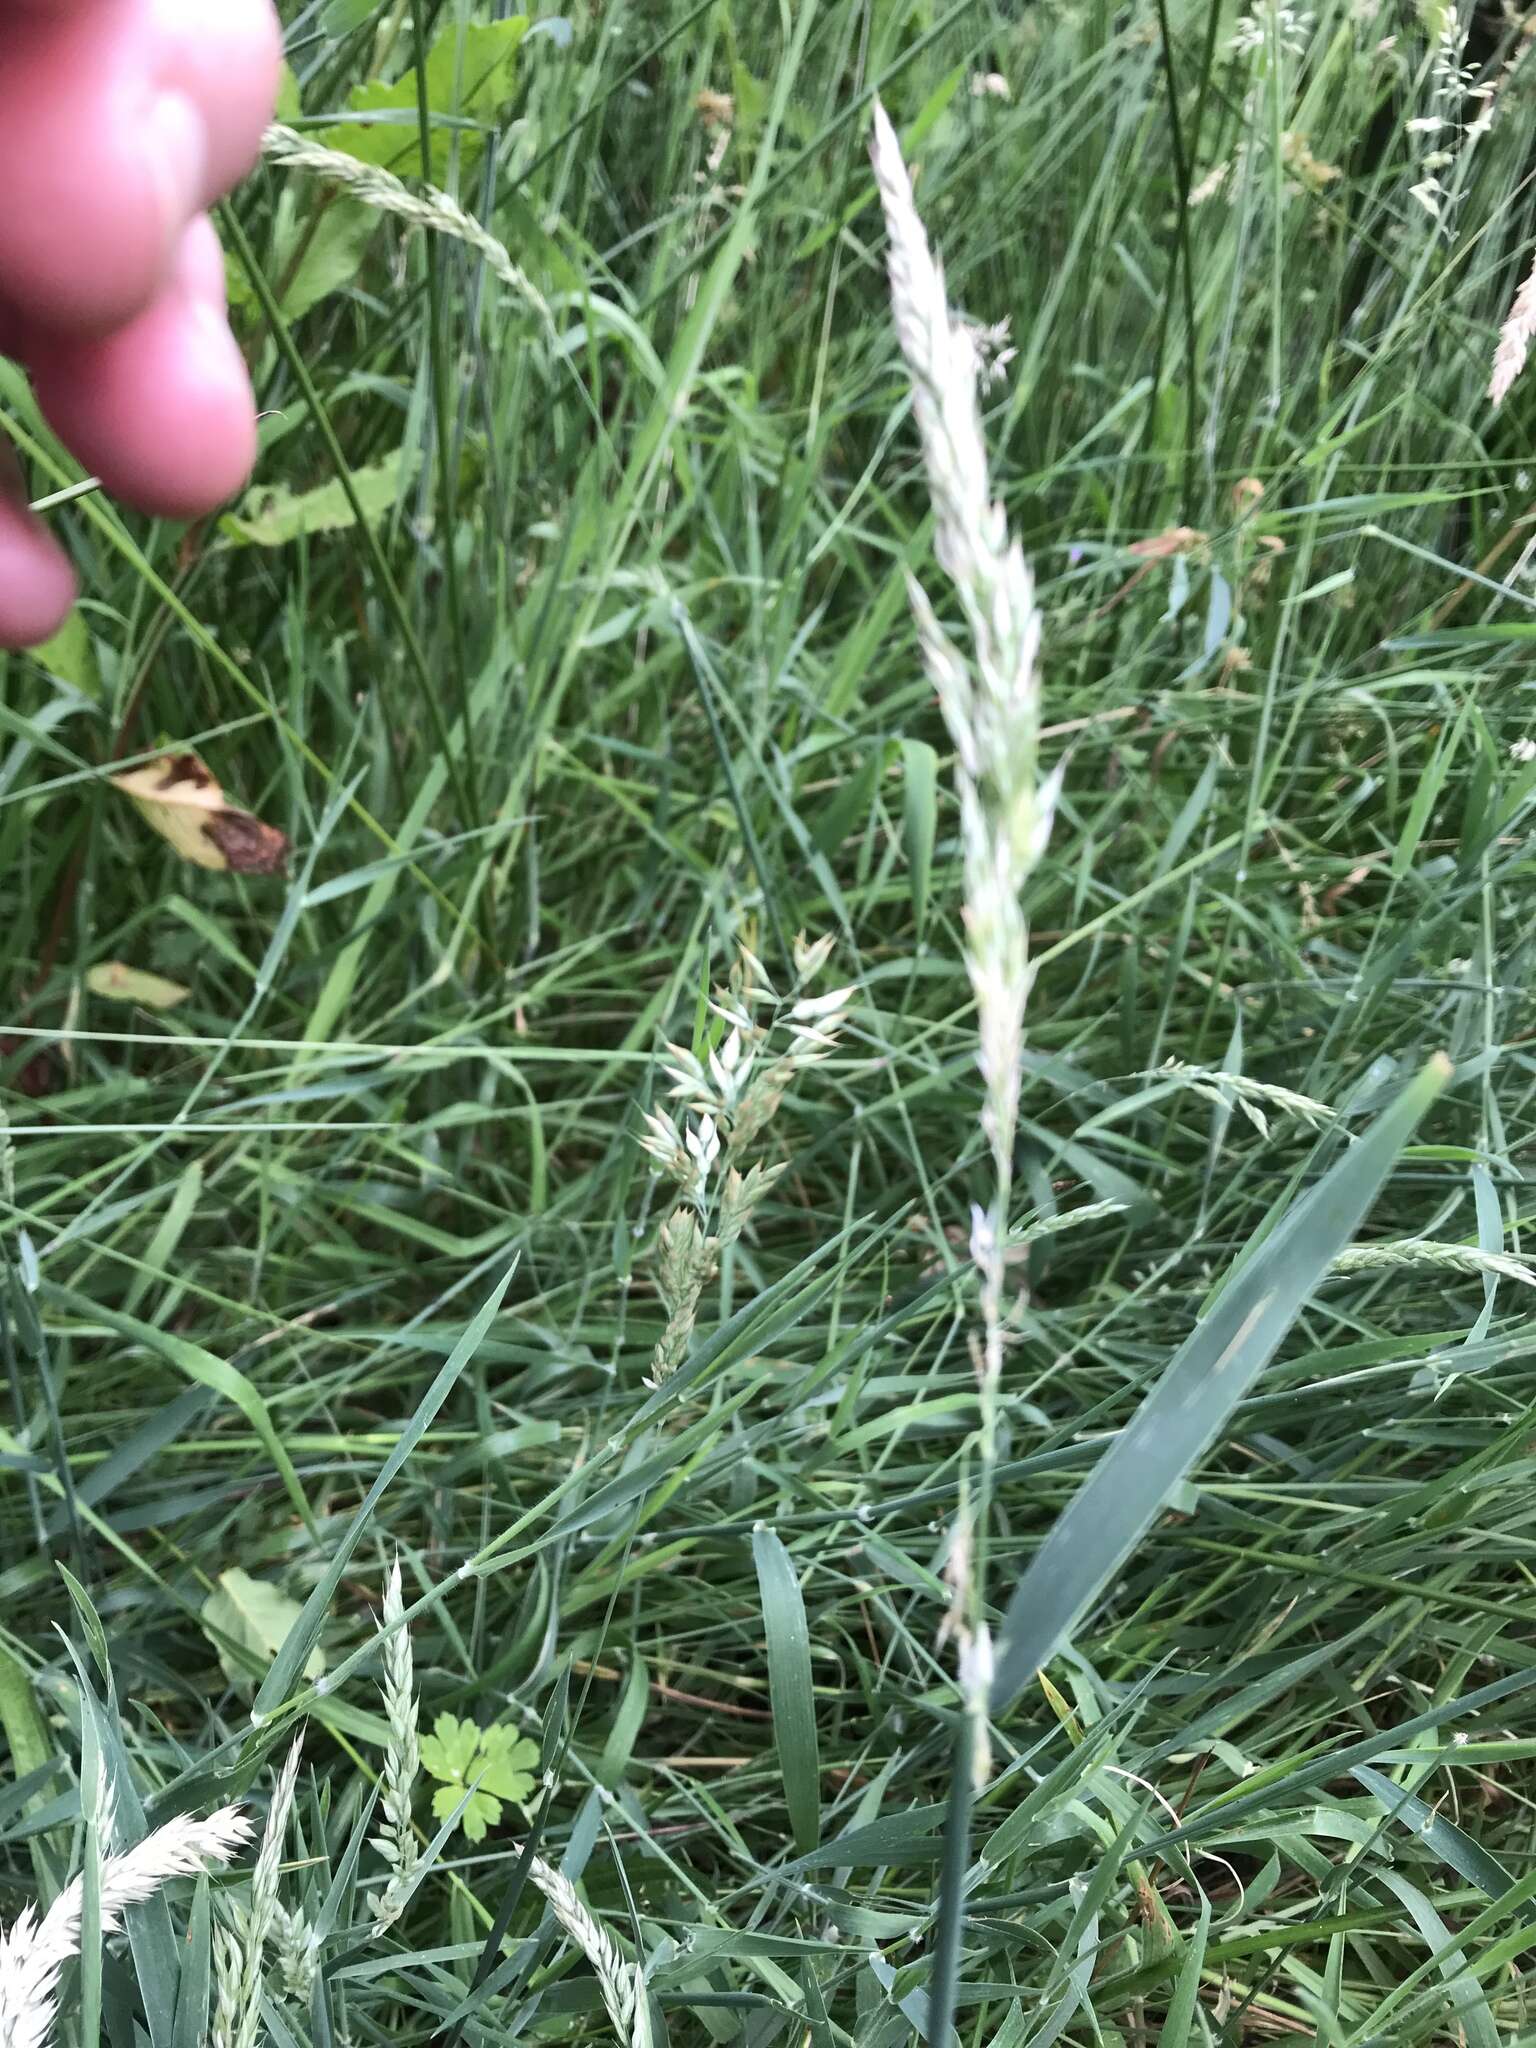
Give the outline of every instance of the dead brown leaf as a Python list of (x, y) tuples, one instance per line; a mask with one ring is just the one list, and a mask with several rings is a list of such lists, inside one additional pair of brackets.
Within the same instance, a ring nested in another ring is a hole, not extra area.
[(262, 875), (282, 872), (291, 846), (285, 834), (229, 802), (215, 777), (195, 754), (183, 750), (112, 777), (113, 785), (131, 799), (147, 823), (187, 861), (207, 869)]

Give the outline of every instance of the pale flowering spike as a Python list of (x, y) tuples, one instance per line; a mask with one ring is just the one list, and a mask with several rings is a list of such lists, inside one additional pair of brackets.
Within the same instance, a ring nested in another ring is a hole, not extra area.
[(796, 1002), (789, 1013), (792, 1022), (801, 1022), (823, 1020), (844, 1009), (856, 992), (855, 986), (850, 985), (817, 997), (806, 997)]
[(611, 1936), (584, 1904), (569, 1878), (536, 1855), (529, 1866), (529, 1878), (544, 1896), (563, 1931), (579, 1947), (593, 1968), (611, 2025), (624, 2048), (647, 2048), (651, 2038), (644, 1975), (639, 1966), (626, 1964)]
[[(43, 2048), (51, 2035), (57, 2011), (60, 1977), (65, 1964), (78, 1953), (82, 1929), (83, 1879), (77, 1876), (57, 1897), (41, 1921), (29, 1906), (0, 1937), (0, 2048)], [(200, 1874), (209, 1864), (224, 1864), (249, 1840), (253, 1829), (238, 1808), (222, 1807), (203, 1821), (180, 1815), (123, 1853), (103, 1859), (100, 1877), (100, 1922), (103, 1935), (118, 1930), (124, 1908), (148, 1900), (173, 1878)]]
[(798, 980), (802, 982), (813, 979), (825, 964), (831, 953), (835, 940), (832, 934), (824, 935), (813, 942), (808, 940), (803, 932), (793, 940), (793, 956)]
[(1498, 337), (1488, 391), (1489, 400), (1495, 408), (1502, 402), (1524, 367), (1536, 329), (1536, 260), (1532, 265), (1516, 294)]
[(397, 1557), (386, 1582), (383, 1603), (383, 1697), (389, 1733), (383, 1775), (382, 1826), (372, 1841), (391, 1870), (384, 1890), (369, 1897), (376, 1925), (385, 1930), (399, 1918), (411, 1891), (418, 1859), (411, 1817), (412, 1796), (419, 1771), (418, 1708), (415, 1692), (412, 1643), (405, 1619), (401, 1568)]
[[(964, 650), (939, 622), (925, 589), (909, 575), (908, 588), (921, 656), (953, 745), (965, 892), (966, 963), (976, 1006), (977, 1053), (983, 1088), (981, 1123), (992, 1163), (992, 1199), (973, 1208), (970, 1253), (980, 1280), (982, 1343), (976, 1347), (981, 1394), (981, 1504), (987, 1501), (996, 1460), (1007, 1319), (1007, 1246), (1022, 1073), (1022, 1038), (1031, 975), (1024, 890), (1047, 845), (1061, 774), (1040, 775), (1039, 613), (1030, 569), (991, 490), (978, 393), (983, 364), (973, 329), (948, 304), (942, 271), (930, 249), (894, 130), (877, 101), (871, 154), (887, 227), (890, 290), (896, 335), (911, 378), (913, 414), (934, 514), (934, 553), (954, 586), (968, 643)], [(952, 1603), (945, 1629), (961, 1646), (959, 1681), (973, 1725), (979, 1771), (986, 1770), (986, 1707), (991, 1661), (975, 1560), (983, 1554), (967, 1519), (984, 1511), (966, 1495), (953, 1547)], [(1298, 18), (1284, 12), (1263, 25), (1284, 37)]]

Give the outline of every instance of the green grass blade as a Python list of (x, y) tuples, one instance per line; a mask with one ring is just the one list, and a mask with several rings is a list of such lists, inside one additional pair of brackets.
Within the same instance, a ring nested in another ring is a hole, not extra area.
[(334, 1592), (386, 1489), (415, 1449), (484, 1338), (498, 1312), (517, 1265), (514, 1260), (453, 1349), (373, 1481), (334, 1554), (279, 1649), (250, 1710), (253, 1723), (268, 1719), (291, 1694), (317, 1641)]
[(312, 1534), (316, 1528), (313, 1513), (288, 1453), (279, 1436), (265, 1400), (242, 1372), (196, 1343), (121, 1312), (106, 1308), (66, 1288), (44, 1281), (41, 1290), (43, 1298), (89, 1322), (98, 1323), (161, 1357), (186, 1377), (223, 1395), (244, 1415), (267, 1452), (293, 1504)]
[(1049, 1658), (1154, 1520), (1171, 1490), (1207, 1449), (1273, 1354), (1337, 1252), (1349, 1242), (1401, 1150), (1450, 1076), (1449, 1063), (1437, 1055), (1363, 1136), (1286, 1215), (1228, 1285), (1050, 1533), (1012, 1596), (1004, 1622), (992, 1696), (995, 1709), (1005, 1707)]
[(819, 1758), (809, 1635), (802, 1591), (787, 1549), (775, 1531), (762, 1525), (754, 1530), (752, 1544), (765, 1628), (774, 1734), (795, 1847), (801, 1856), (816, 1849), (820, 1834)]

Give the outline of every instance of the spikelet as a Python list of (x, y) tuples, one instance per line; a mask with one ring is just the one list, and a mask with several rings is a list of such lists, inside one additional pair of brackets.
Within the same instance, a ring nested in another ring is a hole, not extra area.
[(652, 2037), (643, 1973), (639, 1965), (626, 1964), (612, 1938), (585, 1905), (567, 1877), (536, 1855), (528, 1871), (532, 1881), (545, 1897), (562, 1929), (580, 1948), (596, 1974), (606, 2010), (619, 2041), (627, 2048), (651, 2048)]
[(1536, 330), (1536, 260), (1518, 290), (1499, 335), (1487, 394), (1492, 405), (1498, 407), (1522, 371)]
[(428, 185), (419, 195), (387, 170), (310, 141), (283, 124), (272, 124), (263, 134), (262, 151), (267, 161), (289, 169), (303, 171), (339, 185), (364, 204), (426, 230), (461, 241), (483, 259), (490, 271), (528, 304), (544, 323), (553, 324), (548, 303), (513, 259), (503, 243), (446, 193)]
[[(65, 1963), (78, 1953), (82, 1929), (83, 1879), (77, 1876), (60, 1894), (41, 1919), (28, 1907), (0, 1937), (0, 2048), (45, 2048), (56, 2018), (60, 1975)], [(100, 1880), (100, 1919), (103, 1934), (117, 1931), (124, 1908), (151, 1898), (173, 1878), (201, 1873), (208, 1863), (223, 1864), (251, 1837), (251, 1827), (238, 1808), (221, 1808), (203, 1820), (180, 1815), (122, 1854), (103, 1859)]]
[(412, 1796), (419, 1771), (418, 1708), (414, 1688), (413, 1655), (409, 1630), (405, 1627), (400, 1565), (395, 1561), (386, 1584), (383, 1603), (384, 1639), (384, 1704), (389, 1733), (383, 1776), (382, 1826), (373, 1843), (390, 1867), (390, 1875), (383, 1892), (370, 1896), (369, 1905), (381, 1932), (399, 1917), (413, 1885), (418, 1862), (418, 1849), (411, 1817)]
[[(889, 284), (897, 338), (908, 370), (935, 526), (935, 553), (959, 600), (969, 644), (963, 652), (946, 633), (924, 588), (909, 575), (908, 592), (923, 660), (954, 748), (965, 887), (966, 963), (976, 1004), (983, 1129), (992, 1157), (992, 1200), (973, 1207), (970, 1250), (980, 1281), (982, 1341), (976, 1366), (981, 1390), (981, 1452), (985, 1473), (994, 1467), (1005, 1343), (1007, 1252), (1025, 1012), (1030, 982), (1024, 888), (1048, 841), (1060, 775), (1040, 775), (1039, 617), (1031, 572), (992, 494), (978, 398), (981, 365), (965, 322), (949, 307), (942, 270), (930, 250), (894, 130), (877, 100), (871, 154), (887, 227)], [(943, 1630), (959, 1643), (961, 1680), (976, 1733), (976, 1774), (984, 1776), (990, 1648), (973, 1561), (980, 1546), (964, 1524), (952, 1533), (949, 1573), (952, 1602)]]

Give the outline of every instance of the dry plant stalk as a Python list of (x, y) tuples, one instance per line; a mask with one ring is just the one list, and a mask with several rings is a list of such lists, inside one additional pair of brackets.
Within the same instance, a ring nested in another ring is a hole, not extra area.
[(214, 1959), (217, 1990), (215, 2018), (209, 2048), (254, 2048), (260, 2027), (265, 1948), (279, 1922), (278, 1890), (283, 1847), (301, 1759), (302, 1735), (295, 1739), (276, 1782), (252, 1879), (250, 1906), (239, 1915), (235, 1932), (220, 1926), (215, 1933)]
[(926, 592), (909, 574), (908, 591), (925, 664), (953, 744), (964, 864), (966, 963), (976, 1004), (985, 1132), (992, 1162), (992, 1199), (973, 1208), (970, 1251), (980, 1278), (982, 1333), (980, 1356), (982, 1482), (979, 1503), (963, 1509), (950, 1546), (951, 1611), (945, 1625), (961, 1645), (962, 1679), (974, 1725), (978, 1775), (984, 1773), (991, 1646), (982, 1611), (986, 1502), (990, 1497), (1006, 1336), (1005, 1279), (1025, 1010), (1030, 983), (1023, 890), (1047, 843), (1060, 776), (1040, 776), (1039, 617), (1030, 570), (992, 494), (979, 408), (977, 351), (964, 323), (948, 304), (941, 268), (931, 253), (894, 130), (877, 100), (871, 153), (887, 226), (890, 288), (897, 336), (912, 381), (913, 407), (935, 519), (935, 552), (958, 597), (970, 645), (964, 653), (942, 630)]
[[(45, 2048), (57, 2015), (60, 1976), (65, 1964), (78, 1953), (82, 1933), (83, 1879), (77, 1875), (40, 1918), (27, 1907), (0, 1937), (0, 2048)], [(202, 1821), (181, 1815), (150, 1834), (131, 1849), (103, 1860), (100, 1879), (100, 1922), (103, 1935), (117, 1931), (124, 1908), (151, 1898), (173, 1878), (200, 1874), (209, 1863), (224, 1864), (251, 1837), (251, 1827), (238, 1808), (221, 1808)]]

